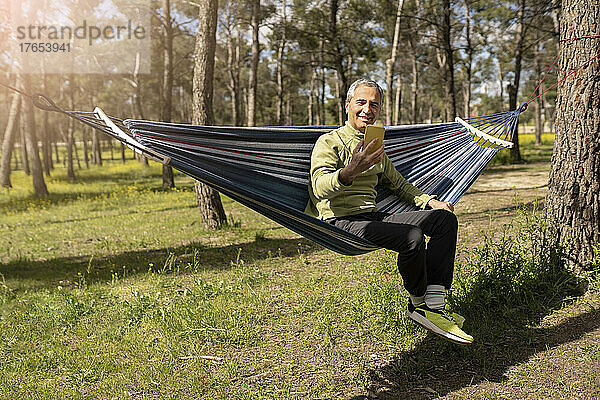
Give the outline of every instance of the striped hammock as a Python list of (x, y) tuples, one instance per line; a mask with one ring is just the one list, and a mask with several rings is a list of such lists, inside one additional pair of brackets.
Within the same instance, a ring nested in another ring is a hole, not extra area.
[[(266, 127), (230, 127), (202, 126), (134, 120), (121, 120), (108, 116), (97, 107), (94, 112), (60, 111), (110, 135), (142, 154), (163, 163), (168, 164), (301, 235), (339, 253), (350, 255), (361, 254), (379, 248), (372, 243), (303, 212), (308, 201), (310, 154), (318, 136), (337, 127), (331, 126)], [(518, 122), (518, 116), (526, 108), (522, 105), (518, 110), (446, 123), (386, 127), (384, 142), (387, 154), (400, 173), (410, 182), (425, 192), (437, 195), (440, 200), (457, 202), (464, 194), (498, 151), (512, 146), (511, 141)], [(378, 187), (377, 205), (379, 210), (393, 213), (414, 209), (414, 206), (403, 203), (384, 187)]]

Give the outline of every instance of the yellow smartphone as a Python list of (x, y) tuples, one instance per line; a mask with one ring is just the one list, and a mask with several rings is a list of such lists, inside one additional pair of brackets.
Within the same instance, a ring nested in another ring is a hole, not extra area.
[(365, 149), (371, 141), (375, 139), (379, 139), (378, 144), (373, 151), (377, 150), (383, 142), (384, 137), (385, 133), (385, 129), (383, 126), (371, 125), (367, 125), (365, 131), (363, 149)]

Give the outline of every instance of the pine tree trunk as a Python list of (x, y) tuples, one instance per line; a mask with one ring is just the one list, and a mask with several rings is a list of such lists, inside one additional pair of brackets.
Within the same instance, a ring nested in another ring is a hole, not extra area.
[(345, 109), (345, 97), (349, 88), (349, 79), (344, 68), (343, 61), (343, 55), (339, 44), (339, 40), (337, 32), (337, 14), (339, 11), (339, 4), (338, 0), (331, 0), (330, 9), (329, 39), (333, 47), (333, 49), (335, 68), (337, 71), (340, 84), (340, 93), (338, 97), (338, 101), (342, 109), (343, 119), (345, 121), (347, 117)]
[[(199, 26), (195, 46), (193, 88), (193, 123), (199, 125), (211, 125), (214, 120), (212, 108), (214, 65), (216, 42), (217, 11), (218, 5), (217, 0), (201, 0), (199, 4)], [(227, 223), (226, 216), (221, 201), (219, 193), (203, 183), (195, 180), (195, 189), (197, 202), (205, 229), (216, 229)]]
[(466, 47), (466, 56), (467, 54), (465, 73), (465, 82), (464, 115), (466, 118), (470, 117), (470, 108), (472, 89), (471, 90), (472, 80), (473, 52), (474, 52), (471, 39), (472, 31), (470, 0), (464, 0), (465, 12), (465, 37), (467, 46)]
[[(73, 158), (74, 136), (74, 119), (70, 117), (68, 121), (67, 138), (67, 175), (70, 180), (75, 180), (75, 176), (73, 164)], [(72, 111), (74, 108), (74, 76), (71, 74), (69, 78), (69, 106)]]
[[(315, 87), (316, 75), (316, 68), (313, 68), (309, 85), (309, 90), (307, 110), (308, 116), (308, 125), (315, 125), (314, 121), (313, 108), (314, 91)], [(311, 65), (314, 65), (314, 55), (311, 54), (311, 61), (312, 61)]]
[[(50, 143), (50, 134), (49, 113), (44, 111), (42, 121), (43, 125), (42, 148), (42, 154), (43, 166), (46, 176), (50, 176), (50, 172), (52, 165), (51, 157), (52, 158)], [(45, 73), (43, 76), (43, 88), (42, 86), (43, 93), (47, 93), (47, 76)]]
[(398, 0), (394, 34), (390, 58), (386, 60), (386, 79), (387, 89), (385, 93), (385, 101), (386, 123), (388, 126), (392, 124), (392, 104), (393, 82), (393, 68), (395, 64), (397, 56), (397, 50), (399, 39), (401, 14), (404, 0)]
[(260, 0), (252, 0), (252, 15), (251, 19), (252, 33), (252, 48), (251, 67), (249, 73), (248, 111), (248, 126), (256, 126), (256, 106), (257, 84), (258, 65), (260, 52), (259, 43), (259, 27), (260, 5)]
[[(163, 74), (163, 87), (162, 121), (167, 122), (171, 122), (172, 114), (172, 101), (173, 79), (173, 29), (171, 17), (171, 9), (170, 0), (163, 0), (165, 40)], [(162, 180), (163, 188), (170, 189), (175, 187), (173, 171), (172, 166), (163, 164), (162, 167)]]
[[(533, 103), (534, 120), (535, 128), (535, 145), (539, 147), (542, 143), (543, 126), (542, 111), (542, 107), (541, 107), (543, 99), (541, 98), (534, 102)], [(541, 62), (540, 58), (540, 54), (537, 43), (533, 46), (535, 74), (538, 78), (538, 80), (542, 78)], [(541, 92), (544, 90), (540, 86), (539, 91)], [(536, 34), (536, 39), (538, 39)]]
[(282, 25), (281, 34), (282, 36), (278, 45), (277, 58), (277, 68), (276, 72), (277, 82), (277, 98), (276, 113), (277, 125), (283, 125), (284, 98), (283, 75), (283, 61), (286, 43), (286, 29), (285, 25), (287, 21), (286, 12), (287, 2), (286, 0), (282, 0)]
[(394, 125), (399, 125), (401, 120), (402, 104), (402, 92), (403, 86), (401, 76), (401, 74), (397, 74), (397, 79), (395, 96), (394, 119)]
[[(509, 110), (515, 110), (517, 107), (517, 98), (519, 90), (522, 65), (523, 51), (525, 35), (524, 15), (526, 3), (526, 0), (519, 0), (519, 7), (517, 17), (516, 44), (515, 57), (515, 75), (513, 84), (509, 86)], [(522, 162), (522, 158), (520, 153), (518, 131), (516, 129), (513, 138), (513, 146), (510, 151), (510, 157), (512, 162)]]
[(416, 48), (411, 45), (411, 57), (412, 73), (411, 96), (411, 123), (416, 125), (418, 117), (418, 81), (419, 77), (418, 64), (416, 53)]
[[(590, 266), (590, 262), (593, 256), (593, 247), (600, 244), (600, 61), (597, 58), (558, 86), (556, 122), (556, 136), (549, 183), (548, 204), (550, 216), (557, 230), (556, 241), (565, 245), (567, 263), (572, 266), (585, 268)], [(571, 24), (561, 24), (561, 39), (569, 37), (571, 31), (570, 27), (577, 21), (577, 32), (600, 32), (600, 7), (592, 7), (588, 0), (563, 0), (563, 14), (573, 19)], [(561, 45), (559, 68), (559, 80), (600, 53), (600, 39), (589, 40), (583, 39)]]
[[(35, 118), (33, 105), (31, 101), (26, 101), (24, 106), (25, 114), (25, 137), (30, 163), (33, 186), (35, 195), (38, 197), (48, 195), (48, 191), (44, 179), (43, 170), (39, 154), (36, 133)], [(31, 93), (31, 89), (30, 76), (26, 74), (23, 77), (24, 89), (26, 93)]]
[(26, 175), (31, 175), (30, 165), (29, 160), (27, 145), (26, 136), (26, 124), (27, 126), (26, 117), (26, 110), (24, 106), (24, 109), (20, 116), (20, 122), (19, 126), (20, 134), (20, 139), (21, 161), (22, 167)]
[(444, 15), (442, 27), (442, 36), (445, 55), (445, 71), (446, 105), (447, 121), (453, 121), (456, 117), (456, 97), (454, 71), (454, 62), (453, 51), (451, 41), (451, 15), (450, 0), (443, 0), (443, 7)]
[(5, 187), (11, 187), (10, 177), (11, 169), (10, 163), (16, 134), (19, 128), (19, 117), (21, 105), (21, 95), (17, 93), (14, 93), (10, 105), (8, 119), (4, 134), (2, 146), (2, 153), (0, 163), (0, 186)]

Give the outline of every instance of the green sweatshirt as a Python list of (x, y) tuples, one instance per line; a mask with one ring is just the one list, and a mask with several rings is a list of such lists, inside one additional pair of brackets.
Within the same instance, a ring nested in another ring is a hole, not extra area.
[(380, 183), (388, 187), (402, 200), (417, 207), (424, 208), (429, 200), (435, 197), (423, 192), (405, 180), (395, 168), (386, 154), (380, 163), (363, 172), (348, 186), (342, 184), (339, 179), (339, 171), (350, 163), (353, 151), (364, 135), (346, 123), (346, 125), (323, 135), (318, 139), (312, 152), (311, 159), (309, 192), (310, 200), (306, 208), (305, 212), (316, 217), (323, 219), (376, 211), (376, 193), (375, 186)]

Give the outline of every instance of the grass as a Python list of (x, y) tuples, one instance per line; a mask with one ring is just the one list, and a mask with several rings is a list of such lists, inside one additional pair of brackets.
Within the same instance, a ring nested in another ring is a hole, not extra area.
[[(554, 134), (548, 133), (544, 133), (542, 136), (542, 144), (539, 146), (535, 146), (535, 134), (519, 134), (519, 146), (522, 157), (525, 163), (536, 163), (549, 161), (552, 155), (554, 143)], [(510, 164), (510, 149), (504, 149), (499, 151), (492, 161), (489, 165), (492, 166), (500, 164), (505, 165)]]
[[(514, 389), (530, 395), (540, 388), (527, 378), (527, 368), (547, 371), (547, 358), (529, 365), (528, 361), (546, 351), (581, 339), (598, 327), (598, 305), (546, 327), (545, 320), (579, 303), (586, 281), (590, 292), (600, 293), (596, 273), (582, 279), (561, 268), (550, 242), (547, 223), (536, 209), (524, 207), (508, 226), (490, 230), (470, 243), (462, 243), (456, 271), (456, 283), (449, 301), (469, 319), (468, 329), (478, 341), (470, 347), (457, 347), (428, 335), (404, 317), (407, 295), (395, 267), (395, 253), (383, 250), (356, 257), (340, 256), (308, 241), (224, 197), (230, 225), (216, 232), (203, 231), (195, 206), (192, 181), (176, 174), (177, 190), (163, 190), (160, 186), (160, 166), (131, 162), (78, 171), (78, 181), (70, 183), (60, 169), (47, 182), (52, 196), (39, 200), (30, 194), (30, 178), (17, 171), (12, 178), (14, 189), (0, 193), (0, 327), (0, 398), (97, 399), (203, 398), (262, 399), (363, 398), (371, 392), (381, 398), (430, 398), (459, 392), (481, 384), (508, 381)], [(598, 362), (598, 343), (590, 339), (575, 354), (586, 369)], [(580, 390), (591, 395), (600, 390), (598, 383), (591, 379)], [(480, 398), (501, 398), (502, 389), (492, 386)], [(559, 387), (554, 393), (569, 395), (570, 391)]]

